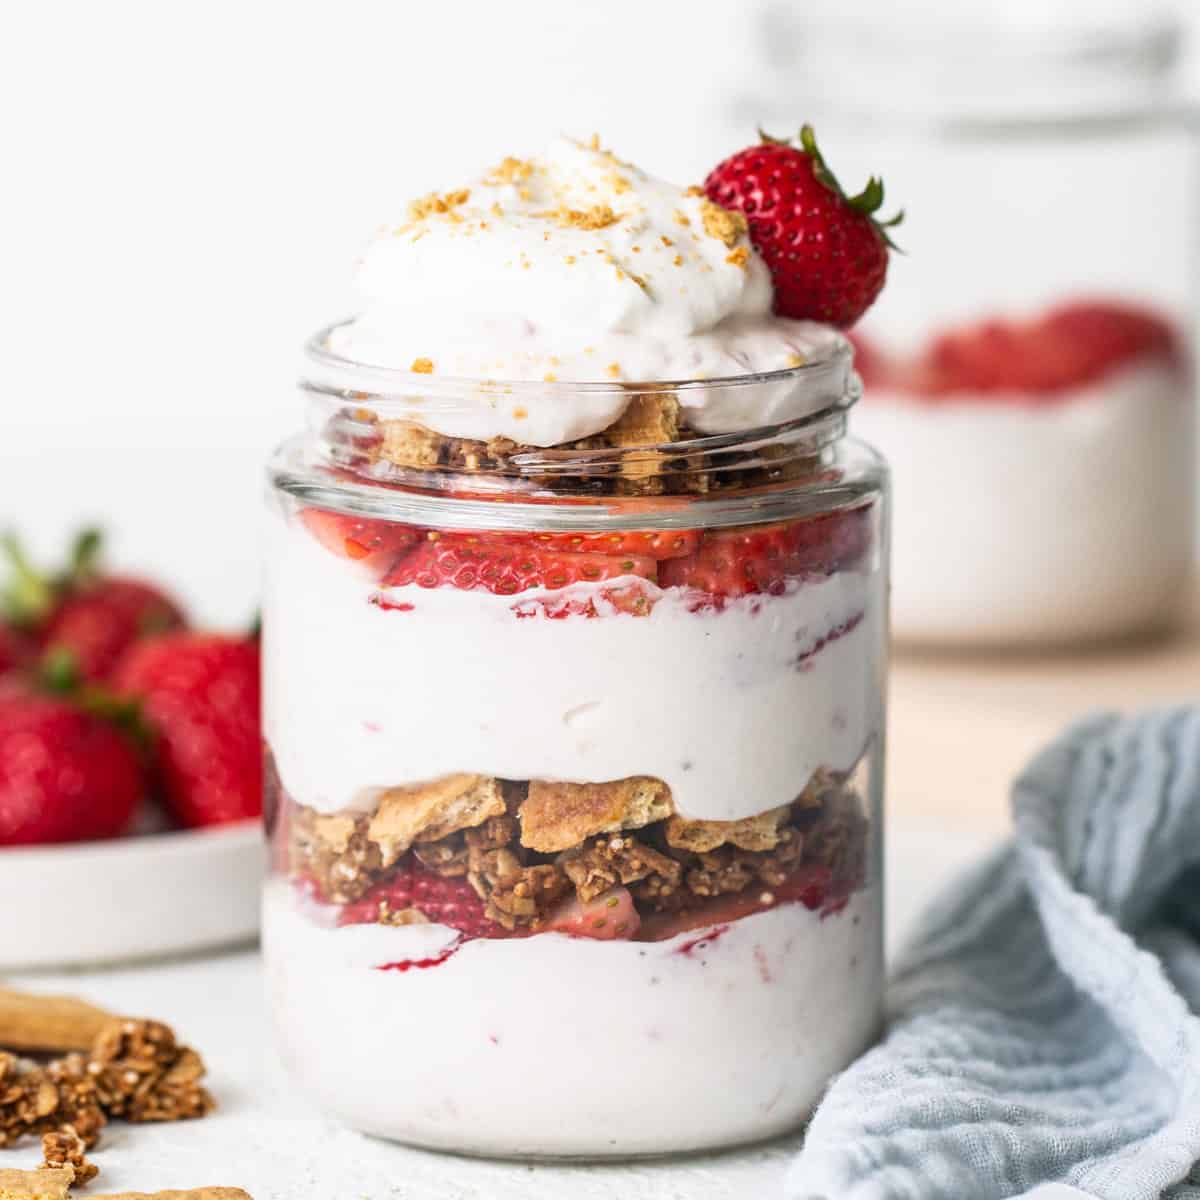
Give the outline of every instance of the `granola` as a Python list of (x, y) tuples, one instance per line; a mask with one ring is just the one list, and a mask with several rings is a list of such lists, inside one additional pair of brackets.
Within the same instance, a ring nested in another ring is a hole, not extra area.
[[(345, 853), (361, 835), (380, 852), (366, 859), (350, 891), (359, 897), (377, 883), (383, 885), (409, 862), (445, 879), (464, 879), (483, 902), (485, 918), (511, 932), (535, 932), (550, 925), (556, 910), (573, 896), (585, 905), (617, 887), (627, 888), (641, 916), (701, 910), (707, 901), (757, 888), (766, 903), (805, 865), (816, 888), (834, 899), (860, 887), (865, 877), (868, 824), (859, 795), (839, 773), (818, 770), (794, 802), (748, 818), (729, 821), (693, 821), (675, 814), (669, 787), (659, 779), (641, 776), (604, 783), (508, 780), (459, 774), (410, 788), (389, 789), (375, 813), (326, 818), (295, 805), (297, 828), (326, 830), (327, 851)], [(426, 923), (431, 919), (410, 901), (389, 901), (386, 894), (366, 907), (367, 919), (392, 926)], [(301, 879), (312, 873), (312, 855), (293, 860)]]
[(75, 1183), (86, 1184), (99, 1173), (99, 1168), (88, 1160), (85, 1153), (87, 1146), (74, 1127), (68, 1124), (58, 1130), (44, 1134), (42, 1139), (43, 1165), (48, 1168), (71, 1167)]
[(178, 1045), (171, 1029), (160, 1022), (147, 1020), (122, 1020), (112, 1022), (97, 1039), (87, 1068), (95, 1080), (101, 1105), (110, 1116), (118, 1116), (130, 1122), (158, 1122), (202, 1117), (214, 1108), (212, 1097), (199, 1083), (206, 1071), (203, 1062), (193, 1049)]

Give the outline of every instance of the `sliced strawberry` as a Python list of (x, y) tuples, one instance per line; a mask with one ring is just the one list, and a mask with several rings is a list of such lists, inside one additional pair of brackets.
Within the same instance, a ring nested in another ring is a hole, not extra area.
[(448, 926), (471, 938), (501, 938), (510, 936), (503, 926), (487, 918), (483, 902), (465, 879), (443, 877), (427, 870), (419, 864), (406, 863), (393, 875), (372, 888), (358, 900), (343, 907), (338, 917), (338, 925), (377, 924), (385, 915), (416, 909), (432, 923)]
[(689, 587), (716, 598), (734, 597), (749, 594), (778, 594), (785, 589), (788, 580), (833, 572), (857, 562), (868, 547), (870, 535), (869, 510), (866, 506), (791, 522), (718, 530), (708, 534), (695, 555), (662, 563), (659, 573), (661, 586)]
[(625, 531), (576, 533), (556, 532), (525, 533), (515, 534), (503, 532), (489, 533), (487, 537), (500, 541), (519, 541), (546, 550), (577, 553), (595, 553), (613, 556), (631, 555), (647, 557), (659, 561), (683, 557), (695, 552), (701, 542), (702, 532), (698, 530), (658, 530), (654, 531)]
[(428, 588), (447, 586), (465, 590), (482, 589), (498, 595), (512, 595), (535, 588), (556, 589), (583, 582), (599, 582), (633, 575), (652, 580), (656, 578), (656, 561), (641, 555), (612, 556), (589, 553), (569, 553), (463, 534), (432, 535), (398, 563), (382, 580), (385, 587), (413, 585)]
[(799, 902), (812, 912), (835, 912), (844, 903), (844, 895), (835, 889), (833, 873), (828, 867), (817, 864), (803, 864), (778, 887), (750, 886), (739, 892), (712, 898), (694, 907), (676, 912), (653, 914), (643, 919), (638, 941), (663, 941), (689, 931), (725, 925), (757, 912), (766, 911), (785, 903)]
[(300, 513), (300, 520), (321, 545), (340, 557), (356, 562), (367, 568), (385, 570), (422, 538), (424, 532), (410, 526), (376, 519), (358, 517), (316, 508), (305, 508)]
[(631, 939), (637, 934), (641, 921), (628, 888), (617, 886), (586, 902), (574, 897), (566, 901), (548, 917), (542, 931), (567, 933), (572, 936), (600, 940)]

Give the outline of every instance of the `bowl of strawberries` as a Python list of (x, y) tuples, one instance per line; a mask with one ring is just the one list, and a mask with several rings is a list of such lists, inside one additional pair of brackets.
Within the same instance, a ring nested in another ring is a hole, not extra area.
[(77, 539), (66, 568), (52, 574), (37, 569), (11, 533), (1, 541), (8, 574), (0, 585), (0, 905), (12, 915), (0, 937), (0, 968), (99, 963), (203, 949), (250, 938), (257, 930), (258, 890), (263, 864), (258, 632), (221, 633), (193, 628), (178, 600), (158, 583), (105, 570), (100, 535), (88, 530)]

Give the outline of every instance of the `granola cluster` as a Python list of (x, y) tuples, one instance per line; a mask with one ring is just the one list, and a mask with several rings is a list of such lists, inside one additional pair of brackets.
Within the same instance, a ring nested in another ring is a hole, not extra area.
[(85, 1152), (88, 1147), (84, 1140), (69, 1123), (58, 1130), (44, 1134), (42, 1139), (43, 1157), (43, 1166), (50, 1169), (70, 1167), (73, 1172), (73, 1183), (86, 1184), (98, 1174), (99, 1168), (87, 1159)]
[[(487, 918), (511, 932), (535, 932), (571, 896), (586, 904), (617, 886), (628, 888), (642, 917), (698, 908), (714, 898), (756, 889), (769, 900), (805, 867), (819, 870), (832, 897), (846, 896), (865, 881), (868, 826), (860, 796), (844, 776), (819, 770), (793, 803), (752, 817), (733, 821), (693, 821), (676, 815), (668, 785), (649, 776), (599, 783), (500, 780), (478, 775), (458, 775), (385, 792), (372, 813), (322, 815), (297, 804), (290, 807), (289, 870), (324, 900), (341, 903), (357, 900), (412, 862), (442, 877), (465, 879), (484, 905)], [(416, 907), (395, 908), (382, 899), (370, 918), (386, 924), (412, 924), (428, 919)]]
[[(526, 476), (551, 489), (580, 494), (623, 495), (700, 494), (799, 479), (818, 469), (816, 462), (779, 443), (758, 447), (752, 463), (731, 464), (718, 451), (689, 449), (702, 435), (686, 426), (678, 399), (670, 390), (636, 393), (618, 421), (598, 434), (546, 450), (498, 436), (486, 441), (442, 435), (410, 420), (380, 419), (367, 408), (347, 409), (331, 422), (328, 433), (338, 464), (382, 481), (395, 474), (411, 482), (413, 471), (436, 487), (439, 473)], [(620, 378), (620, 365), (613, 363), (610, 373)], [(606, 452), (589, 456), (586, 451)]]
[(74, 1052), (40, 1063), (0, 1051), (0, 1146), (11, 1145), (26, 1136), (64, 1135), (52, 1142), (57, 1152), (78, 1142), (81, 1148), (92, 1148), (110, 1117), (131, 1122), (170, 1121), (204, 1116), (213, 1109), (213, 1099), (199, 1083), (206, 1070), (200, 1056), (188, 1047), (179, 1045), (169, 1027), (157, 1021), (116, 1019), (103, 1026), (88, 1054)]

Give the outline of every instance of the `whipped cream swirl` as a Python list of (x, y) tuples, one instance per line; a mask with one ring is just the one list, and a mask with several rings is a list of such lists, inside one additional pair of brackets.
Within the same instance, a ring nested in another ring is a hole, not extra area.
[[(412, 418), (448, 436), (480, 438), (503, 436), (524, 444), (550, 446), (592, 435), (618, 420), (630, 397), (621, 387), (563, 394), (560, 389), (526, 389), (517, 397), (496, 383), (572, 381), (618, 384), (727, 378), (796, 367), (828, 348), (838, 335), (823, 326), (774, 317), (769, 270), (750, 244), (744, 219), (711, 203), (700, 189), (664, 184), (598, 146), (562, 137), (535, 159), (507, 158), (466, 187), (417, 199), (401, 223), (381, 229), (360, 262), (356, 283), (363, 303), (359, 316), (329, 332), (326, 349), (342, 358), (428, 377), (475, 381), (448, 398), (436, 386), (413, 398)], [(701, 432), (729, 432), (800, 416), (812, 406), (792, 380), (764, 388), (690, 389), (678, 393), (688, 425)]]

